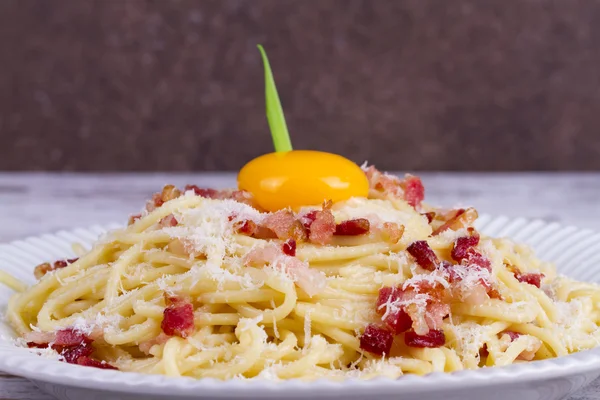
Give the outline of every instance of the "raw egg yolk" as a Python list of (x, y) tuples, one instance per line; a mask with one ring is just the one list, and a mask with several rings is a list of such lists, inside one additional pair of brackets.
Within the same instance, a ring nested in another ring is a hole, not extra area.
[(269, 153), (252, 160), (243, 167), (238, 176), (238, 185), (240, 189), (248, 191), (252, 193), (256, 202), (267, 211), (275, 211), (289, 207), (295, 209), (302, 206), (319, 205), (325, 200), (340, 201), (355, 197), (367, 197), (369, 188), (368, 181), (363, 171), (353, 162), (341, 156), (330, 153), (316, 151), (294, 150), (295, 151)]

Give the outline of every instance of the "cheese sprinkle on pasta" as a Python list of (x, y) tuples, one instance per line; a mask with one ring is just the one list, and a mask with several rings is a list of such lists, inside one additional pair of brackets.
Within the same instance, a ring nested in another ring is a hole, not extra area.
[(531, 250), (508, 239), (483, 237), (472, 227), (478, 215), (474, 209), (436, 209), (423, 204), (423, 189), (419, 179), (412, 176), (400, 179), (364, 166), (370, 185), (369, 196), (309, 207), (268, 213), (253, 203), (251, 194), (240, 191), (218, 191), (190, 186), (181, 191), (169, 185), (153, 197), (142, 214), (132, 217), (127, 227), (109, 233), (78, 259), (49, 262), (36, 267), (37, 283), (29, 288), (0, 273), (0, 279), (19, 291), (11, 298), (6, 316), (24, 344), (39, 352), (53, 352), (65, 362), (100, 368), (187, 377), (289, 379), (398, 377), (408, 373), (422, 374), (488, 367), (561, 356), (597, 346), (599, 338), (600, 287), (557, 276), (553, 266), (537, 259)]

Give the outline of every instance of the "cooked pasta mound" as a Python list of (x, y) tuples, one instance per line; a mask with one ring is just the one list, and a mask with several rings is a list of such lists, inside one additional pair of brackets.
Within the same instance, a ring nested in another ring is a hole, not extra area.
[(220, 191), (189, 186), (181, 191), (169, 185), (152, 197), (142, 214), (131, 217), (128, 227), (107, 233), (78, 258), (46, 263), (35, 268), (38, 283), (11, 297), (6, 316), (24, 344), (34, 349), (48, 349), (63, 361), (81, 365), (172, 376), (231, 378), (305, 379), (385, 376), (395, 378), (407, 373), (447, 372), (553, 358), (597, 346), (600, 291), (597, 285), (577, 282), (556, 274), (553, 266), (537, 259), (529, 248), (506, 239), (482, 236), (475, 228), (476, 209), (438, 209), (422, 203), (424, 190), (419, 178), (408, 175), (402, 180), (370, 168), (364, 168), (370, 183), (369, 197), (269, 213), (254, 204), (251, 194), (233, 190)]

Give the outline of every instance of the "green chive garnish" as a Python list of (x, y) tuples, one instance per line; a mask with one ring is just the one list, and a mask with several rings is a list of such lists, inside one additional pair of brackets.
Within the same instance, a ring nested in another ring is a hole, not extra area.
[(277, 91), (273, 76), (266, 53), (261, 44), (257, 45), (263, 60), (265, 72), (265, 84), (266, 110), (267, 118), (276, 152), (284, 152), (291, 151), (292, 147), (284, 115)]

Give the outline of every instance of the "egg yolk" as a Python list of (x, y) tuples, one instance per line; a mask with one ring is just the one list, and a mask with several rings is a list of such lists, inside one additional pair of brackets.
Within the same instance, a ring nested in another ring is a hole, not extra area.
[(363, 171), (353, 162), (341, 156), (330, 153), (316, 151), (294, 150), (295, 151), (271, 153), (263, 155), (251, 161), (242, 168), (238, 176), (238, 185), (240, 189), (248, 191), (252, 193), (256, 202), (267, 211), (275, 211), (289, 207), (295, 209), (302, 206), (319, 205), (326, 200), (331, 200), (335, 202), (348, 199), (352, 197), (366, 197), (369, 189), (368, 181)]

